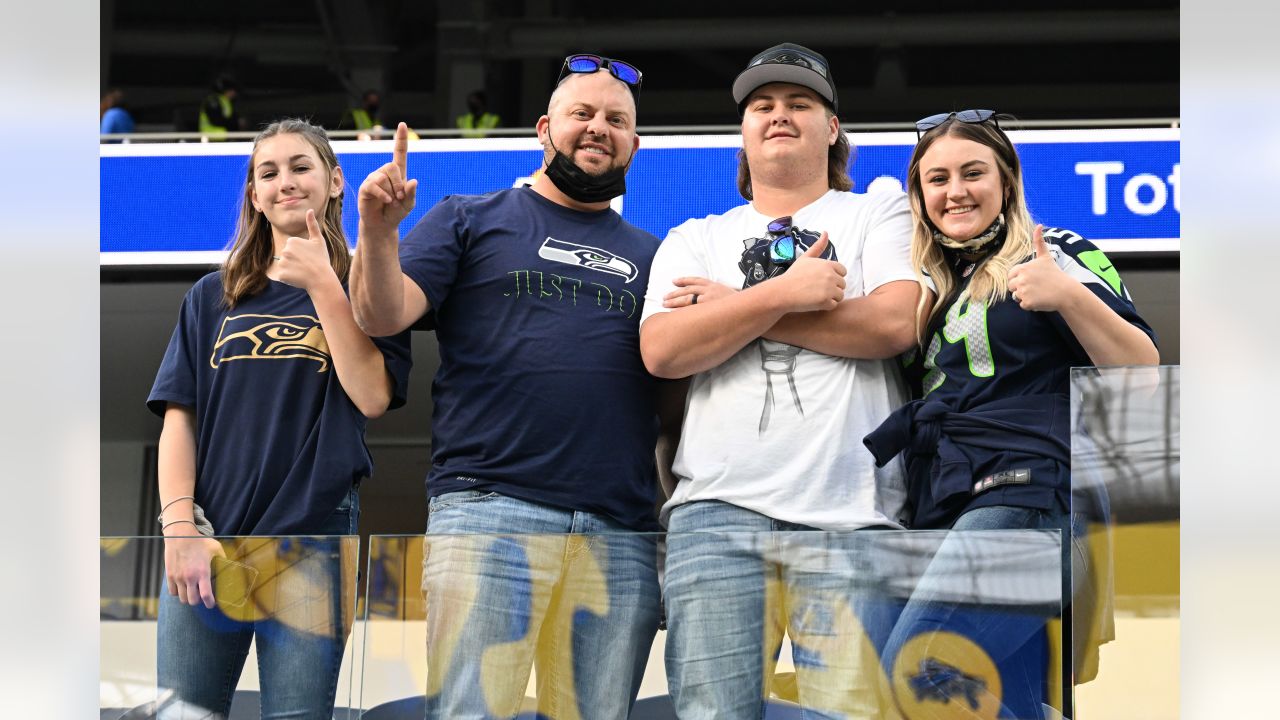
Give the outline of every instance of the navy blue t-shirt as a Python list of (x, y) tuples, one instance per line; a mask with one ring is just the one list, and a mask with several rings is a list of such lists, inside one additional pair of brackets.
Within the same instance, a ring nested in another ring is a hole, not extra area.
[(432, 465), (426, 481), (430, 496), (461, 490), (487, 490), (520, 499), (606, 515), (635, 530), (659, 530), (653, 511), (655, 501), (656, 381), (644, 368), (639, 349), (638, 326), (650, 264), (660, 240), (626, 222), (615, 211), (579, 212), (551, 202), (527, 187), (474, 196), (449, 196), (436, 205), (401, 242), (400, 259), (403, 271), (423, 289), (431, 308), (425, 321), (437, 330), (441, 364), (433, 383)]
[[(1052, 459), (1035, 450), (1041, 437), (1068, 449), (1070, 437), (1069, 369), (1093, 364), (1059, 312), (1025, 311), (1010, 297), (989, 307), (954, 299), (967, 285), (971, 275), (964, 275), (944, 311), (930, 324), (924, 361), (922, 383), (925, 400), (944, 402), (951, 412), (985, 415), (999, 422), (1014, 422), (1026, 435), (1026, 443), (1005, 440), (999, 450), (968, 443), (960, 447), (973, 474), (950, 484), (939, 484), (936, 475), (947, 468), (937, 468), (931, 488), (909, 487), (909, 498), (917, 514), (913, 527), (947, 527), (962, 511), (986, 505), (1004, 504), (1045, 509), (1068, 509), (1069, 464)], [(1124, 284), (1104, 252), (1077, 234), (1060, 228), (1044, 228), (1044, 239), (1060, 268), (1088, 288), (1121, 317), (1155, 339), (1154, 331), (1139, 315)], [(948, 250), (961, 275), (973, 269)]]
[[(372, 461), (364, 441), (366, 420), (341, 387), (314, 307), (306, 291), (270, 279), (265, 290), (228, 309), (222, 305), (221, 272), (201, 278), (185, 296), (179, 319), (146, 404), (162, 418), (169, 402), (193, 408), (197, 425), (196, 498), (219, 535), (260, 535), (309, 534), (332, 513), (354, 484), (372, 475)], [(394, 380), (392, 408), (404, 405), (411, 362), (408, 331), (395, 336), (374, 339)]]

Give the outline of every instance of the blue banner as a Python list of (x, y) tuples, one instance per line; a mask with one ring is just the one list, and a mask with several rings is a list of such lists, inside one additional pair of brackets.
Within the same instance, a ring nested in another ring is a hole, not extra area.
[[(1027, 131), (1011, 133), (1022, 158), (1028, 203), (1036, 221), (1073, 230), (1110, 252), (1178, 250), (1180, 233), (1180, 139), (1178, 129)], [(131, 264), (216, 262), (233, 235), (247, 171), (250, 143), (101, 146), (101, 251), (103, 264)], [(743, 202), (736, 188), (738, 136), (646, 137), (627, 178), (628, 193), (616, 204), (628, 221), (661, 237), (672, 227), (688, 219), (723, 212)], [(404, 233), (444, 195), (484, 193), (526, 182), (540, 168), (541, 152), (533, 138), (469, 140), (426, 140), (410, 143), (408, 174), (419, 179), (418, 205), (402, 227)], [(857, 147), (851, 169), (855, 192), (876, 191), (879, 187), (902, 188), (915, 134), (911, 133), (874, 133), (849, 136)], [(390, 159), (390, 141), (368, 142), (334, 142), (345, 175), (344, 224), (353, 244), (358, 222), (355, 193), (365, 176)]]

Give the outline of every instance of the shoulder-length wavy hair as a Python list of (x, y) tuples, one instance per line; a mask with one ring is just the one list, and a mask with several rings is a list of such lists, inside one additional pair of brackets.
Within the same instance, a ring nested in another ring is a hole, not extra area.
[(926, 342), (926, 330), (935, 317), (946, 310), (956, 282), (942, 252), (942, 247), (933, 238), (935, 228), (924, 207), (920, 164), (923, 156), (935, 141), (950, 135), (992, 148), (1004, 190), (1005, 239), (1001, 247), (978, 267), (965, 292), (971, 302), (980, 302), (988, 306), (1008, 296), (1008, 276), (1011, 268), (1032, 253), (1034, 225), (1026, 204), (1020, 160), (1011, 141), (995, 122), (967, 123), (952, 117), (925, 133), (914, 148), (907, 174), (908, 195), (913, 217), (911, 257), (918, 281), (926, 288), (922, 271), (928, 274), (936, 289), (936, 299), (928, 316), (923, 316), (928, 294), (923, 292), (916, 310), (917, 340), (923, 349)]
[[(829, 147), (827, 162), (827, 170), (828, 188), (840, 191), (849, 191), (853, 186), (848, 170), (851, 146), (845, 132), (841, 129), (837, 134), (837, 141)], [(738, 160), (737, 187), (741, 196), (750, 202), (753, 198), (750, 168), (744, 149), (740, 149), (737, 155)], [(834, 115), (828, 106), (826, 109), (828, 121)]]
[[(230, 251), (222, 267), (223, 301), (226, 307), (233, 308), (241, 300), (262, 291), (267, 285), (266, 271), (271, 262), (273, 250), (272, 229), (264, 214), (254, 208), (251, 197), (254, 186), (254, 162), (259, 144), (268, 138), (284, 134), (297, 134), (313, 147), (326, 172), (326, 183), (330, 182), (339, 163), (324, 129), (302, 119), (284, 119), (268, 125), (254, 140), (254, 150), (249, 159), (240, 213)], [(351, 263), (350, 251), (342, 224), (343, 193), (327, 200), (320, 222), (331, 265), (340, 281), (346, 283)]]

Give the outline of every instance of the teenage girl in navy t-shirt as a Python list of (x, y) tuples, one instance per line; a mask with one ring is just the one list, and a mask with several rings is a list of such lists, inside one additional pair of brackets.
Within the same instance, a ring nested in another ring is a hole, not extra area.
[(234, 244), (221, 270), (201, 278), (188, 294), (147, 405), (164, 419), (159, 445), (158, 476), (167, 589), (160, 601), (158, 659), (161, 713), (198, 710), (225, 716), (251, 640), (256, 637), (264, 716), (330, 718), (349, 620), (355, 554), (338, 539), (245, 537), (354, 535), (358, 513), (356, 486), (373, 471), (364, 436), (366, 421), (404, 403), (409, 361), (408, 334), (372, 340), (356, 326), (344, 287), (352, 259), (342, 227), (343, 174), (323, 129), (298, 119), (270, 124), (254, 141)]

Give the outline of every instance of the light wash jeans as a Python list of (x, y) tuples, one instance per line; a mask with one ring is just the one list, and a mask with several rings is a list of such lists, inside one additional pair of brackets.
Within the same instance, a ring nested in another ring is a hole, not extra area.
[(877, 532), (828, 533), (785, 522), (720, 501), (696, 501), (676, 507), (669, 518), (664, 595), (668, 619), (666, 662), (669, 687), (680, 720), (757, 720), (763, 716), (784, 631), (791, 637), (797, 694), (803, 718), (878, 718), (879, 646), (893, 623), (892, 605), (876, 601), (873, 542)]
[(511, 718), (519, 713), (532, 667), (537, 669), (537, 704), (540, 717), (625, 720), (636, 698), (659, 619), (660, 605), (656, 568), (656, 535), (631, 532), (605, 516), (533, 503), (490, 492), (460, 491), (431, 498), (424, 554), (423, 588), (426, 600), (428, 672), (425, 716), (437, 720)]
[[(185, 604), (162, 588), (158, 624), (158, 684), (161, 695), (172, 689), (172, 699), (161, 707), (157, 716), (163, 720), (198, 720), (226, 718), (251, 642), (256, 639), (262, 719), (329, 720), (332, 716), (340, 666), (351, 621), (349, 604), (354, 588), (342, 582), (344, 558), (337, 538), (290, 537), (286, 538), (243, 538), (234, 546), (246, 554), (238, 556), (228, 547), (228, 559), (241, 560), (259, 570), (252, 595), (235, 607), (219, 605), (212, 609)], [(317, 531), (317, 535), (349, 535), (357, 533), (358, 498), (354, 489)], [(344, 562), (354, 568), (355, 557), (346, 557)]]
[[(977, 646), (986, 657), (980, 657), (968, 667), (938, 665), (941, 678), (949, 682), (950, 688), (924, 688), (928, 680), (921, 673), (914, 692), (906, 692), (895, 679), (898, 705), (913, 718), (955, 718), (957, 703), (968, 713), (974, 700), (980, 706), (973, 716), (1028, 719), (1041, 719), (1047, 702), (1049, 658), (1047, 654), (1046, 621), (1062, 612), (1061, 606), (1027, 610), (965, 607), (939, 599), (939, 583), (972, 570), (976, 560), (964, 536), (953, 531), (1020, 530), (1066, 530), (1069, 516), (1061, 512), (1003, 505), (979, 507), (962, 514), (942, 541), (908, 601), (884, 649), (885, 667), (896, 667), (898, 654), (911, 642), (911, 656), (925, 662), (938, 655), (967, 656), (953, 647), (957, 636)], [(1066, 553), (1061, 556), (1064, 594), (1070, 591), (1070, 566)], [(998, 691), (991, 675), (1000, 667)], [(955, 691), (967, 683), (971, 697)], [(1020, 552), (1012, 540), (1008, 552)], [(1067, 549), (1075, 544), (1063, 541)]]

